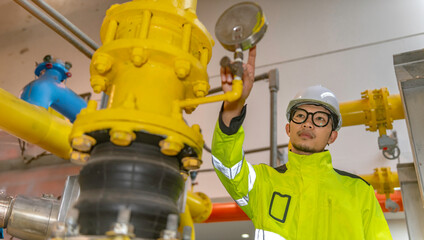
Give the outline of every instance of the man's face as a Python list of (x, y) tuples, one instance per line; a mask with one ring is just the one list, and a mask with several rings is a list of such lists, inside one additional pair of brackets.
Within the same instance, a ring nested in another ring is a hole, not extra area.
[[(332, 131), (332, 119), (330, 118), (329, 123), (324, 127), (318, 127), (313, 124), (312, 117), (309, 113), (307, 120), (303, 123), (297, 124), (291, 121), (286, 125), (286, 131), (291, 143), (293, 147), (292, 152), (299, 154), (305, 155), (309, 155), (313, 153), (322, 152), (327, 144), (331, 144), (336, 140), (337, 136), (337, 131)], [(321, 106), (311, 105), (301, 105), (296, 108), (300, 108), (310, 113), (314, 113), (318, 111), (330, 113), (328, 110)]]

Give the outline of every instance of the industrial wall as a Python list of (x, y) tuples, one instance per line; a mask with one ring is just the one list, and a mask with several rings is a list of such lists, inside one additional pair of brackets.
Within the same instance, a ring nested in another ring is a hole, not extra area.
[[(261, 74), (277, 67), (280, 73), (280, 89), (278, 95), (278, 143), (283, 144), (289, 142), (283, 127), (287, 122), (285, 118), (285, 109), (288, 102), (299, 90), (311, 85), (321, 84), (333, 90), (341, 102), (359, 99), (363, 90), (387, 87), (391, 94), (399, 94), (392, 59), (393, 54), (424, 48), (424, 2), (419, 0), (365, 0), (349, 1), (327, 0), (320, 1), (308, 0), (258, 0), (268, 19), (268, 31), (257, 47), (256, 73)], [(89, 59), (72, 47), (72, 46), (11, 1), (1, 1), (0, 6), (0, 69), (1, 74), (0, 87), (17, 96), (22, 87), (34, 78), (35, 61), (41, 62), (45, 54), (50, 54), (73, 63), (71, 71), (73, 75), (68, 81), (67, 85), (78, 93), (90, 92), (89, 75)], [(355, 126), (340, 129), (338, 140), (328, 148), (332, 153), (334, 167), (357, 174), (369, 174), (377, 167), (390, 166), (395, 172), (398, 160), (389, 161), (382, 156), (377, 144), (378, 133), (365, 131), (365, 126)], [(244, 124), (246, 135), (244, 150), (269, 146), (269, 97), (268, 82), (257, 82), (248, 100), (248, 114)], [(46, 1), (67, 17), (92, 38), (100, 44), (99, 31), (105, 11), (112, 4), (126, 1), (98, 0), (94, 1), (74, 0)], [(28, 173), (17, 172), (0, 174), (0, 186), (15, 194), (38, 194), (44, 190), (48, 192), (64, 182), (64, 177), (74, 171), (64, 169), (51, 172), (52, 166), (42, 170), (32, 170)], [(184, 116), (190, 124), (197, 123), (201, 126), (206, 144), (210, 147), (213, 130), (221, 103), (199, 106), (193, 114)], [(198, 0), (197, 13), (200, 20), (213, 35), (214, 25), (220, 14), (231, 5), (240, 1), (218, 0), (214, 1)], [(216, 201), (231, 200), (213, 172), (202, 172), (198, 175), (195, 190), (204, 192)], [(401, 154), (398, 162), (413, 162), (405, 120), (394, 121), (394, 128), (397, 132)], [(231, 54), (223, 49), (216, 40), (211, 62), (208, 68), (211, 87), (220, 86), (219, 71), (219, 61), (222, 56)], [(395, 219), (389, 222), (394, 239), (407, 239), (405, 223), (401, 214), (401, 220)], [(269, 154), (265, 152), (247, 155), (247, 160), (255, 164), (269, 162)], [(210, 154), (204, 152), (202, 170), (211, 169)], [(38, 186), (34, 186), (37, 180), (44, 179), (48, 182), (61, 182), (54, 187), (48, 183)], [(23, 186), (13, 190), (13, 181), (16, 186), (27, 183), (38, 190), (34, 192)], [(8, 152), (1, 149), (2, 159), (7, 159)], [(399, 218), (399, 214), (395, 216), (389, 214), (388, 218)], [(100, 99), (100, 95), (94, 95), (93, 99)], [(10, 158), (19, 156), (11, 154)]]

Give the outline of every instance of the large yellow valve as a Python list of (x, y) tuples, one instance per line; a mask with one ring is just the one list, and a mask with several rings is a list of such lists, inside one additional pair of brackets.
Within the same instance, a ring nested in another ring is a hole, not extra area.
[(174, 156), (184, 150), (188, 150), (187, 156), (201, 158), (203, 139), (198, 125), (187, 126), (182, 117), (181, 110), (191, 113), (199, 103), (185, 104), (192, 99), (205, 97), (210, 87), (208, 82), (207, 65), (211, 57), (213, 39), (204, 26), (199, 22), (195, 13), (196, 1), (172, 0), (135, 0), (124, 4), (113, 5), (107, 12), (101, 30), (101, 37), (103, 44), (94, 55), (90, 66), (91, 84), (96, 93), (105, 92), (109, 97), (107, 109), (97, 110), (97, 105), (91, 102), (86, 110), (82, 111), (75, 122), (70, 138), (74, 152), (75, 159), (81, 158), (81, 154), (89, 151), (99, 137), (105, 139), (105, 132), (110, 141), (119, 146), (127, 146), (133, 141), (145, 141), (146, 136), (152, 141), (158, 141), (162, 154)]

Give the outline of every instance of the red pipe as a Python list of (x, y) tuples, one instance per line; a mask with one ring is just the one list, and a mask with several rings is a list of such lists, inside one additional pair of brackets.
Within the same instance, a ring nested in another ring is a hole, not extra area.
[[(209, 218), (203, 223), (216, 222), (237, 221), (250, 220), (247, 216), (235, 202), (228, 203), (213, 203), (211, 215), (210, 214)], [(399, 211), (403, 211), (403, 205), (400, 191), (396, 190), (393, 194), (390, 195), (391, 200), (395, 202), (399, 205), (400, 209)], [(385, 212), (390, 212), (385, 207), (386, 198), (384, 194), (376, 194), (377, 199), (384, 213)]]
[(212, 211), (209, 217), (204, 223), (213, 222), (237, 221), (248, 220), (250, 220), (247, 216), (238, 205), (234, 202), (229, 202), (231, 203), (213, 203), (212, 206)]

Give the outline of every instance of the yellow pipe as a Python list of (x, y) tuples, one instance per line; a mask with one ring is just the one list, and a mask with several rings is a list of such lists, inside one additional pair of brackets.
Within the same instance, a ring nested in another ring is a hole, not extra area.
[(173, 109), (175, 118), (181, 118), (181, 109), (185, 107), (189, 107), (196, 106), (200, 104), (210, 103), (214, 102), (223, 101), (227, 101), (231, 102), (239, 99), (241, 96), (243, 89), (243, 85), (242, 80), (233, 80), (232, 89), (232, 91), (227, 92), (223, 94), (218, 95), (199, 98), (182, 100), (183, 101), (174, 101)]
[(365, 175), (361, 175), (361, 179), (362, 178), (373, 186), (376, 191), (377, 189), (377, 193), (382, 194), (386, 194), (386, 195), (394, 192), (394, 188), (399, 187), (400, 187), (400, 185), (398, 175), (396, 172), (392, 172), (390, 171), (390, 167), (385, 167), (381, 168), (378, 168), (374, 169), (374, 173), (372, 174)]
[(189, 206), (190, 212), (191, 215), (194, 222), (199, 223), (203, 222), (207, 219), (208, 219), (212, 211), (212, 203), (208, 196), (202, 193), (198, 192), (194, 193), (190, 191), (188, 192), (187, 193), (187, 205)]
[(405, 117), (402, 102), (399, 94), (391, 95), (390, 96), (386, 88), (371, 91), (369, 90), (362, 92), (362, 99), (358, 100), (344, 102), (340, 103), (340, 110), (342, 117), (342, 127), (366, 124), (365, 125), (369, 127), (367, 130), (374, 131), (379, 130), (380, 135), (385, 134), (386, 129), (391, 129), (393, 128), (392, 124), (393, 120), (404, 119)]
[(0, 88), (0, 107), (1, 111), (0, 124), (0, 128), (5, 130), (13, 135), (33, 144), (37, 145), (54, 154), (65, 159), (70, 159), (71, 147), (68, 141), (68, 138), (72, 128), (72, 124), (67, 121), (56, 116), (50, 113), (46, 109), (28, 103), (20, 99)]
[(178, 230), (182, 233), (185, 226), (187, 226), (191, 227), (192, 230), (191, 235), (191, 239), (194, 240), (195, 240), (195, 233), (193, 221), (190, 211), (190, 208), (188, 202), (185, 207), (185, 211), (182, 213), (180, 213), (180, 225)]
[(342, 117), (342, 127), (351, 126), (365, 124), (367, 121), (365, 112), (362, 110), (366, 108), (367, 103), (367, 99), (361, 99), (359, 100), (358, 100), (343, 102), (339, 104)]
[(391, 111), (392, 119), (394, 120), (405, 119), (405, 113), (403, 107), (402, 101), (400, 95), (401, 94), (396, 94), (392, 95), (389, 95), (388, 98), (389, 103), (391, 106)]

